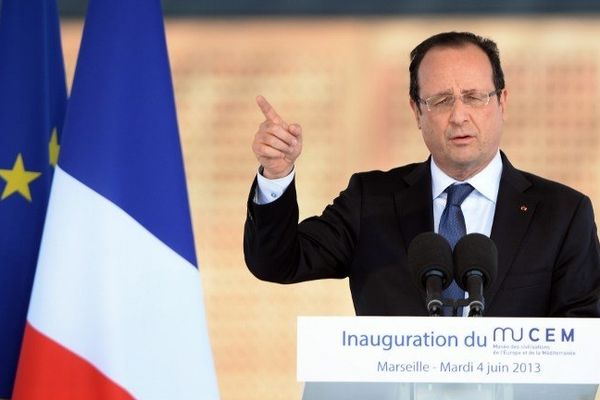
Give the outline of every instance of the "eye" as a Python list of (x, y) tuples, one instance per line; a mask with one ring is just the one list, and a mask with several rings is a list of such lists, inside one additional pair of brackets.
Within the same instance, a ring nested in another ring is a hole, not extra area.
[(440, 106), (447, 105), (452, 103), (454, 98), (453, 96), (436, 96), (430, 99), (430, 104), (433, 106)]
[(483, 93), (469, 93), (463, 95), (463, 101), (464, 103), (474, 107), (479, 107), (484, 106), (487, 102), (488, 97), (487, 94)]

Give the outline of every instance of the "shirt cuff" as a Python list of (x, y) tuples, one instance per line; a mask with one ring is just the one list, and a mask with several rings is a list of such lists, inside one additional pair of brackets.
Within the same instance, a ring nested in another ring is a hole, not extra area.
[(282, 195), (292, 182), (295, 176), (295, 167), (286, 177), (275, 179), (269, 179), (264, 177), (260, 172), (260, 167), (257, 176), (257, 185), (253, 201), (255, 204), (264, 205), (272, 202), (278, 199)]

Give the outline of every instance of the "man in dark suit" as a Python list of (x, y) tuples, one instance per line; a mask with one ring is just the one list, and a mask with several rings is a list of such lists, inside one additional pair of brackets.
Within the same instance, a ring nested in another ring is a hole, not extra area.
[(515, 169), (499, 149), (508, 96), (495, 42), (469, 33), (448, 32), (436, 35), (424, 41), (411, 52), (410, 79), (410, 104), (431, 156), (426, 162), (400, 167), (387, 172), (378, 171), (355, 174), (347, 187), (321, 215), (299, 222), (294, 181), (294, 163), (302, 149), (302, 128), (297, 124), (287, 124), (263, 97), (256, 99), (266, 118), (255, 135), (253, 149), (261, 165), (249, 197), (244, 243), (246, 262), (252, 273), (262, 280), (289, 283), (325, 278), (348, 278), (357, 315), (427, 315), (423, 291), (415, 284), (407, 265), (407, 247), (418, 233), (438, 230), (450, 186), (466, 183), (473, 187), (461, 205), (466, 233), (478, 232), (491, 237), (498, 249), (498, 276), (485, 292), (487, 316), (600, 316), (600, 251), (591, 203), (588, 197), (565, 186)]

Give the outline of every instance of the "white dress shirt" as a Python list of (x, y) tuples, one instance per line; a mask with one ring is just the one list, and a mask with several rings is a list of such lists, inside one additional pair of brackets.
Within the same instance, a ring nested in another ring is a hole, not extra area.
[(461, 208), (465, 219), (466, 233), (480, 233), (489, 237), (491, 233), (502, 170), (502, 162), (499, 150), (493, 159), (484, 169), (474, 176), (462, 182), (458, 181), (444, 173), (435, 163), (434, 159), (431, 160), (432, 190), (433, 204), (434, 232), (438, 232), (441, 216), (446, 205), (447, 195), (444, 190), (450, 185), (454, 183), (469, 183), (475, 188), (462, 203)]
[[(469, 183), (475, 188), (466, 198), (460, 206), (465, 219), (466, 233), (480, 233), (489, 237), (491, 233), (502, 171), (502, 162), (499, 150), (490, 163), (480, 172), (467, 180), (460, 182), (450, 177), (439, 168), (432, 157), (431, 164), (434, 228), (437, 234), (438, 233), (441, 216), (446, 205), (447, 194), (444, 190), (453, 183)], [(462, 317), (468, 316), (469, 309), (463, 307)], [(465, 291), (465, 298), (468, 298), (468, 292)]]
[(295, 175), (295, 167), (290, 174), (282, 178), (274, 179), (269, 179), (263, 176), (260, 172), (260, 167), (257, 176), (257, 188), (254, 197), (254, 202), (259, 205), (267, 204), (274, 201), (280, 197), (291, 183)]

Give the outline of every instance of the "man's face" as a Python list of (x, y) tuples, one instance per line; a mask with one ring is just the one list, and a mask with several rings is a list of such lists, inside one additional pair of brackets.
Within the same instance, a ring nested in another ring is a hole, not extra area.
[[(445, 111), (434, 110), (430, 111), (424, 103), (420, 105), (421, 112), (411, 99), (411, 106), (423, 135), (424, 141), (437, 165), (447, 174), (459, 180), (465, 180), (482, 170), (494, 157), (499, 147), (501, 136), (507, 97), (507, 93), (505, 89), (499, 98), (492, 94), (488, 104), (480, 108), (470, 107), (457, 98), (452, 108)], [(461, 47), (434, 47), (427, 52), (420, 65), (418, 72), (418, 79), (421, 99), (426, 99), (442, 93), (452, 93), (457, 97), (462, 93), (477, 92), (488, 93), (495, 90), (492, 78), (492, 67), (487, 55), (475, 45), (469, 44)]]

